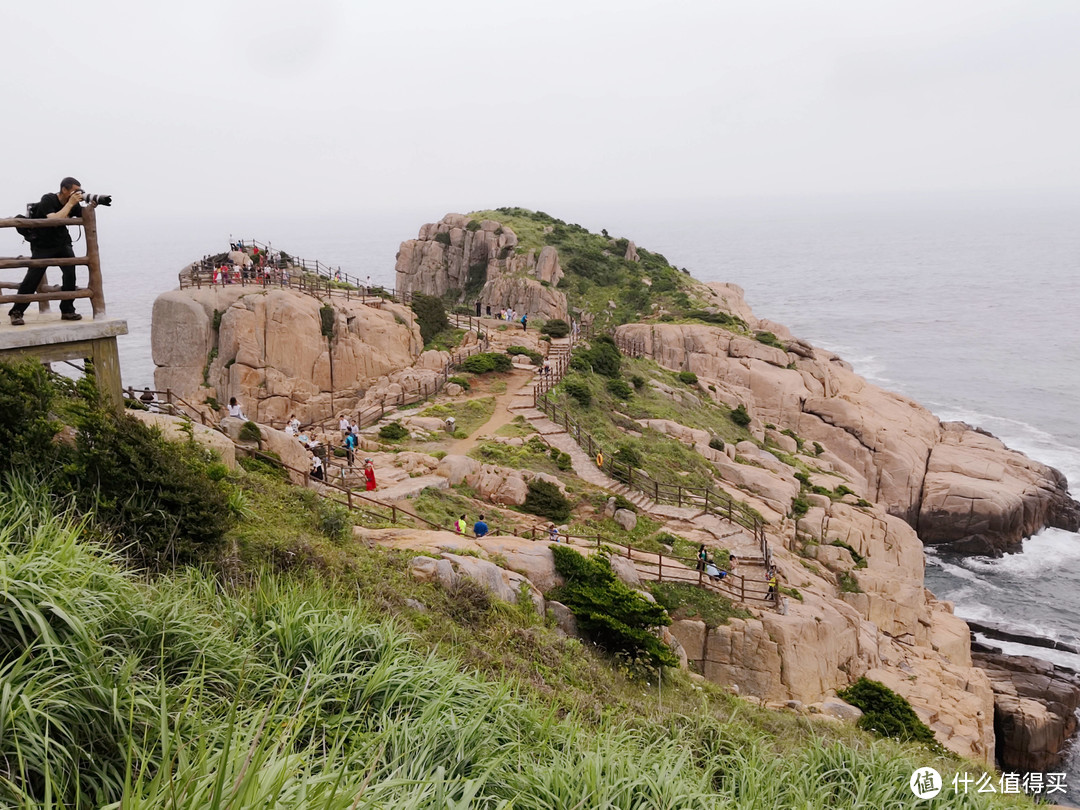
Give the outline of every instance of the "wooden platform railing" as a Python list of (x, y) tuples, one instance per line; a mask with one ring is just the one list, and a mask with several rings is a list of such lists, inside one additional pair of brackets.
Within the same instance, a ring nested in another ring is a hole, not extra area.
[[(38, 259), (23, 257), (0, 257), (0, 269), (24, 269), (46, 267), (74, 267), (85, 266), (88, 270), (88, 282), (86, 288), (63, 292), (58, 286), (41, 285), (35, 293), (21, 295), (17, 294), (0, 294), (0, 304), (15, 303), (38, 303), (43, 306), (46, 302), (82, 299), (90, 299), (94, 319), (106, 317), (96, 220), (96, 213), (92, 207), (84, 207), (82, 218), (54, 219), (0, 218), (0, 228), (28, 228), (33, 229), (82, 226), (86, 236), (86, 255), (81, 257)], [(0, 282), (0, 292), (5, 289), (17, 289), (20, 283)]]

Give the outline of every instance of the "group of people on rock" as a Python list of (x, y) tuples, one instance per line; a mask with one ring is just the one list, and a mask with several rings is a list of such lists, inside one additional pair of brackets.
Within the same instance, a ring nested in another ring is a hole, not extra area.
[[(512, 307), (506, 307), (497, 311), (494, 316), (499, 320), (510, 322), (516, 321), (521, 324), (523, 331), (527, 331), (528, 317), (527, 313), (518, 314)], [(481, 317), (482, 308), (487, 317), (492, 317), (492, 308), (490, 304), (485, 305), (478, 299), (475, 303), (475, 311), (476, 317)]]
[(212, 280), (214, 284), (230, 284), (251, 281), (265, 283), (289, 283), (289, 273), (280, 253), (274, 253), (254, 245), (249, 248), (242, 242), (230, 243), (230, 249), (220, 264), (210, 263), (208, 259), (203, 260), (204, 270), (209, 264), (212, 272)]
[(730, 553), (728, 564), (726, 569), (721, 569), (715, 561), (715, 559), (709, 556), (708, 551), (705, 545), (701, 543), (697, 556), (697, 570), (703, 573), (714, 581), (719, 581), (724, 579), (730, 575), (736, 573), (738, 562), (736, 555)]

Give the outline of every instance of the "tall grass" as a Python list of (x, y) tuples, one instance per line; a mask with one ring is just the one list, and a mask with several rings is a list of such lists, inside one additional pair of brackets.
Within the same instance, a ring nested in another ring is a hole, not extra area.
[[(411, 639), (391, 622), (371, 623), (358, 596), (314, 579), (264, 572), (249, 586), (228, 587), (211, 575), (190, 569), (150, 581), (123, 570), (114, 554), (80, 540), (84, 526), (70, 512), (53, 507), (32, 483), (16, 479), (0, 492), (0, 807), (20, 807), (202, 810), (208, 808), (393, 808), (397, 810), (463, 808), (641, 808), (880, 808), (904, 806), (911, 765), (893, 746), (807, 746), (796, 757), (778, 758), (765, 737), (708, 718), (674, 718), (666, 725), (617, 715), (590, 721), (556, 714), (503, 682), (485, 681), (453, 661), (416, 651)], [(926, 803), (928, 807), (988, 805), (992, 798), (969, 803)]]

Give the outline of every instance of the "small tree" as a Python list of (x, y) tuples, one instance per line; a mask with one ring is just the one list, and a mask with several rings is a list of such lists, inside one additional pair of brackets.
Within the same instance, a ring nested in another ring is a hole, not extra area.
[(554, 483), (538, 478), (529, 482), (527, 486), (528, 492), (522, 508), (527, 512), (559, 522), (563, 522), (569, 518), (571, 513), (571, 504)]
[(553, 319), (548, 321), (540, 328), (540, 332), (553, 338), (562, 338), (567, 336), (570, 331), (570, 326), (564, 319)]
[(426, 344), (432, 340), (437, 333), (450, 328), (443, 301), (438, 297), (414, 293), (411, 300), (411, 307), (415, 315), (420, 329), (422, 340)]

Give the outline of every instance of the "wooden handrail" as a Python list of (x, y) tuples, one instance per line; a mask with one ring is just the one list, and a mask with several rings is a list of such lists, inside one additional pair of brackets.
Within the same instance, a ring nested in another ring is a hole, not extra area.
[(0, 228), (12, 228), (10, 227), (37, 229), (40, 228), (50, 228), (64, 226), (81, 226), (85, 223), (83, 218), (28, 218), (17, 217), (15, 218), (0, 218)]

